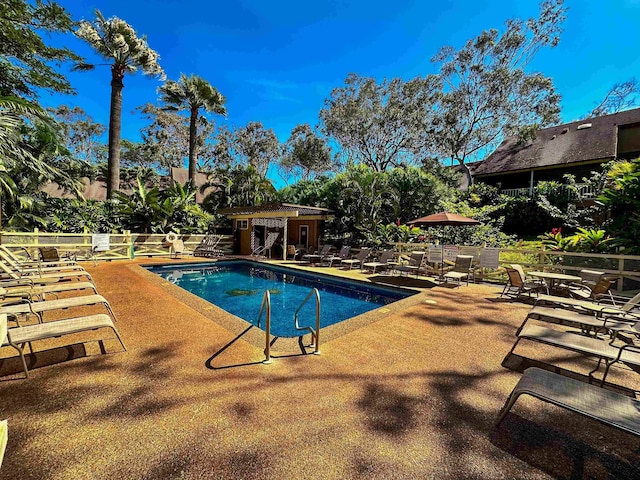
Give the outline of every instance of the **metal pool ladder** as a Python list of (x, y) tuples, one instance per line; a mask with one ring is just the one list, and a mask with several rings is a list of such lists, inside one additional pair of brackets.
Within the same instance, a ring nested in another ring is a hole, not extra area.
[[(312, 336), (312, 342), (310, 346), (314, 347), (314, 354), (319, 355), (320, 311), (321, 306), (319, 292), (315, 287), (304, 299), (294, 314), (295, 330), (306, 330), (310, 332)], [(270, 290), (266, 290), (264, 293), (258, 318), (258, 326), (259, 328), (263, 310), (265, 313), (265, 351), (264, 349), (265, 357), (264, 364), (268, 364), (272, 363), (270, 352), (271, 340), (270, 342), (271, 308)], [(298, 314), (302, 308), (312, 296), (315, 296), (316, 310), (316, 321), (315, 330), (311, 327), (299, 327)]]

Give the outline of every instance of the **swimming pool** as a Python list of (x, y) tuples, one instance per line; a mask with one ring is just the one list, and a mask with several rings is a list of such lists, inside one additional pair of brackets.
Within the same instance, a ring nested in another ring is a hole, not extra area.
[[(339, 279), (325, 275), (317, 275), (297, 270), (241, 260), (232, 260), (207, 263), (152, 266), (145, 267), (150, 271), (254, 325), (258, 323), (258, 315), (265, 290), (269, 289), (271, 297), (271, 331), (273, 335), (290, 337), (301, 335), (294, 327), (294, 314), (306, 296), (315, 288), (319, 289), (321, 301), (321, 327), (329, 326), (410, 296), (416, 292), (392, 288), (380, 287), (361, 282)], [(301, 310), (299, 316), (299, 325), (315, 327), (315, 302), (311, 299)], [(261, 328), (265, 328), (263, 315)]]

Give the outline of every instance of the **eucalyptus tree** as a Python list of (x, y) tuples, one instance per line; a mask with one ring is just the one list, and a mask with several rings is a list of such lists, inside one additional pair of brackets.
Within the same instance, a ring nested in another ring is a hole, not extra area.
[(66, 94), (74, 92), (66, 77), (55, 67), (66, 61), (77, 61), (81, 58), (65, 47), (54, 47), (46, 44), (41, 34), (58, 34), (71, 33), (73, 26), (73, 22), (68, 12), (56, 2), (48, 1), (29, 2), (25, 0), (3, 0), (0, 4), (0, 96), (5, 97), (12, 96), (35, 99), (40, 88)]
[(435, 149), (442, 156), (458, 162), (471, 184), (472, 180), (467, 162), (486, 154), (499, 145), (505, 136), (518, 135), (523, 142), (535, 135), (536, 129), (558, 121), (560, 96), (555, 91), (552, 80), (539, 73), (528, 73), (524, 70), (542, 47), (555, 47), (558, 43), (565, 11), (562, 0), (549, 0), (542, 3), (539, 17), (526, 20), (513, 19), (506, 22), (506, 30), (501, 34), (495, 29), (487, 30), (467, 42), (460, 50), (456, 51), (451, 47), (444, 47), (431, 61), (441, 64), (440, 75), (444, 86), (438, 105), (438, 115), (432, 125), (433, 137), (436, 142)]
[(286, 175), (297, 177), (302, 180), (310, 180), (314, 175), (326, 173), (332, 168), (331, 157), (331, 152), (327, 140), (318, 136), (307, 123), (296, 126), (292, 131), (290, 136), (285, 146), (284, 153), (280, 162), (280, 166)]
[(103, 160), (101, 156), (103, 152), (103, 145), (100, 138), (106, 130), (105, 125), (94, 121), (81, 107), (75, 106), (72, 108), (66, 105), (61, 105), (55, 108), (49, 108), (48, 111), (53, 114), (60, 129), (60, 132), (67, 147), (77, 159), (96, 164)]
[(391, 167), (407, 164), (419, 163), (424, 157), (429, 149), (425, 136), (435, 112), (434, 108), (440, 86), (437, 76), (429, 76), (405, 82), (398, 78), (378, 83), (375, 79), (362, 77), (351, 73), (345, 80), (345, 86), (334, 89), (320, 114), (324, 134), (334, 139), (340, 147), (343, 159), (357, 163), (362, 163), (377, 171), (384, 171)]
[[(107, 197), (112, 198), (114, 192), (119, 189), (119, 171), (122, 101), (123, 80), (126, 73), (133, 73), (140, 67), (144, 74), (158, 77), (164, 80), (164, 72), (158, 62), (160, 56), (149, 47), (144, 36), (140, 37), (130, 25), (116, 16), (106, 20), (100, 12), (96, 10), (96, 18), (93, 22), (81, 21), (79, 27), (76, 31), (76, 35), (91, 45), (99, 55), (108, 61), (111, 69), (111, 91), (108, 150), (108, 168)], [(86, 70), (95, 68), (98, 64), (78, 63), (75, 69)]]
[(226, 166), (230, 167), (251, 165), (257, 174), (264, 178), (271, 164), (279, 160), (282, 154), (282, 147), (273, 129), (266, 129), (261, 122), (249, 122), (245, 127), (235, 127), (232, 131), (226, 128), (221, 128), (218, 132), (214, 149), (214, 155), (219, 166)]
[(626, 81), (614, 84), (604, 98), (592, 111), (589, 116), (593, 117), (603, 115), (616, 113), (635, 106), (638, 102), (638, 95), (640, 92), (640, 85), (635, 77), (633, 77)]
[(181, 74), (178, 82), (170, 80), (160, 87), (161, 101), (167, 104), (167, 109), (171, 110), (188, 109), (189, 113), (189, 179), (194, 186), (197, 166), (197, 126), (200, 109), (222, 115), (226, 115), (225, 98), (218, 90), (201, 77), (194, 75), (188, 76)]

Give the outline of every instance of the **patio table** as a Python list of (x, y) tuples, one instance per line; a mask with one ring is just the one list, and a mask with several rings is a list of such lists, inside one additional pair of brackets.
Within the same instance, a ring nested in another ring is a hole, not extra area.
[(526, 274), (535, 277), (540, 278), (548, 282), (549, 291), (555, 290), (556, 286), (556, 282), (581, 282), (582, 278), (579, 276), (560, 273), (548, 272), (535, 271), (531, 271)]

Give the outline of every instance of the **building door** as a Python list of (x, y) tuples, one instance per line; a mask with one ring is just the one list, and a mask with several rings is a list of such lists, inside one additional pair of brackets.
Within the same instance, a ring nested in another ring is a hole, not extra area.
[(302, 246), (306, 249), (308, 249), (308, 236), (309, 226), (307, 225), (300, 225), (299, 230), (299, 241)]

